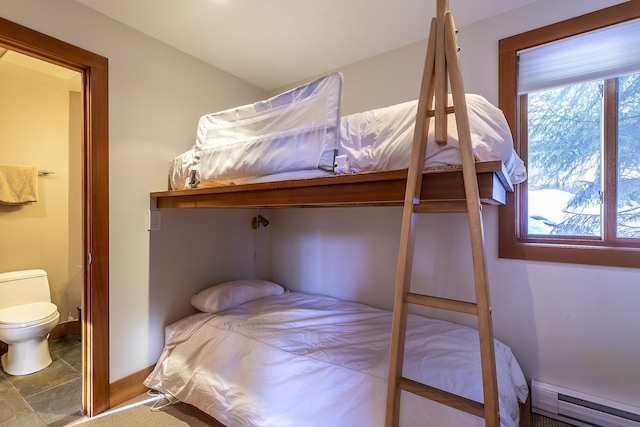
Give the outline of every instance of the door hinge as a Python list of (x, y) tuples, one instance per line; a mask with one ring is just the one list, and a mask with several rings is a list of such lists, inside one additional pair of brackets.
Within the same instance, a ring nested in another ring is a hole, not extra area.
[(86, 257), (86, 260), (87, 264), (91, 265), (92, 263), (92, 254), (90, 253), (88, 253)]

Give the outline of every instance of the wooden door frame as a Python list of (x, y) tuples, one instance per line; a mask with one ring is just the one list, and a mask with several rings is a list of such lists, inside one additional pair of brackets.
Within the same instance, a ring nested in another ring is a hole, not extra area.
[(83, 78), (83, 115), (82, 119), (83, 151), (83, 249), (86, 257), (82, 298), (82, 343), (83, 371), (82, 404), (86, 415), (93, 416), (109, 409), (110, 401), (109, 340), (109, 258), (108, 125), (108, 60), (103, 57), (4, 19), (0, 17), (0, 46), (70, 69), (80, 72)]

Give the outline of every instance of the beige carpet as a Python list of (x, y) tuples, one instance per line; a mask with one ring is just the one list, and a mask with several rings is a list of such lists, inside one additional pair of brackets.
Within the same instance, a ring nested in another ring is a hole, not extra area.
[(65, 425), (67, 426), (96, 427), (164, 427), (185, 426), (194, 427), (221, 426), (190, 405), (178, 403), (165, 406), (159, 409), (153, 409), (168, 403), (165, 399), (154, 397), (144, 394), (93, 418), (83, 417)]

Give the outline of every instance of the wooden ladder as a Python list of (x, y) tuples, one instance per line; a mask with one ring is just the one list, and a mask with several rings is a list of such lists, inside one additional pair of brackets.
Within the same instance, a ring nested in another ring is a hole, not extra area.
[[(448, 7), (448, 0), (437, 0), (436, 17), (432, 20), (418, 107), (411, 158), (408, 173), (404, 204), (393, 315), (386, 412), (386, 427), (399, 426), (400, 398), (402, 389), (415, 394), (483, 418), (487, 427), (498, 427), (500, 423), (493, 333), (489, 292), (487, 279), (481, 206), (478, 189), (467, 108), (459, 61), (454, 22)], [(482, 370), (484, 404), (402, 377), (409, 303), (469, 314), (477, 316)], [(418, 294), (409, 292), (415, 239), (417, 214), (430, 212), (467, 213), (469, 221), (471, 251), (474, 273), (476, 299), (475, 303)], [(435, 141), (439, 144), (447, 144), (447, 114), (455, 113), (461, 154), (464, 185), (466, 198), (458, 201), (437, 201), (419, 202), (425, 159), (425, 154), (430, 118), (435, 117)], [(448, 84), (450, 83), (453, 107), (448, 106)]]

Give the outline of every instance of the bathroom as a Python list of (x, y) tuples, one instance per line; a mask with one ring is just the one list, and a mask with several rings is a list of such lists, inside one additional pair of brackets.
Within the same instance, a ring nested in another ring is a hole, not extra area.
[(77, 320), (81, 296), (83, 275), (82, 266), (82, 178), (80, 73), (60, 67), (8, 50), (0, 59), (0, 164), (35, 166), (43, 173), (38, 176), (38, 202), (22, 205), (0, 205), (0, 272), (39, 268), (48, 272), (52, 302), (58, 306), (62, 321), (67, 321), (70, 315)]
[[(83, 283), (83, 255), (82, 174), (81, 77), (80, 73), (60, 67), (11, 51), (0, 48), (0, 164), (35, 166), (40, 172), (37, 181), (38, 202), (19, 205), (0, 204), (0, 272), (36, 269), (42, 269), (47, 272), (52, 301), (57, 307), (60, 314), (60, 327), (53, 330), (79, 333), (78, 321)], [(6, 345), (0, 342), (0, 353), (6, 352)]]

